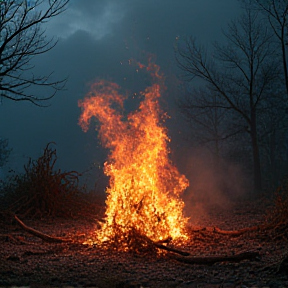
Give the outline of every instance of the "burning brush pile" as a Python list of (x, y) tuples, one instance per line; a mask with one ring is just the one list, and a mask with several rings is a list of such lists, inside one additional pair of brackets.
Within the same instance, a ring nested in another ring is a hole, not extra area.
[(184, 202), (179, 198), (181, 194), (189, 184), (185, 176), (181, 175), (169, 159), (169, 155), (167, 130), (163, 125), (164, 117), (159, 105), (159, 98), (164, 87), (162, 76), (159, 72), (159, 66), (151, 63), (147, 66), (139, 64), (140, 69), (146, 69), (153, 79), (153, 84), (141, 93), (142, 100), (137, 110), (124, 117), (124, 96), (120, 94), (120, 88), (117, 84), (105, 81), (101, 81), (93, 84), (90, 91), (84, 100), (78, 102), (82, 110), (79, 122), (83, 130), (87, 132), (92, 116), (96, 118), (99, 124), (98, 131), (102, 145), (110, 150), (107, 161), (104, 165), (104, 172), (110, 179), (109, 186), (106, 190), (107, 195), (105, 220), (100, 229), (96, 231), (93, 237), (87, 240), (88, 243), (125, 251), (132, 249), (141, 251), (155, 247), (154, 243), (161, 243), (186, 239), (186, 227), (188, 219), (183, 216)]

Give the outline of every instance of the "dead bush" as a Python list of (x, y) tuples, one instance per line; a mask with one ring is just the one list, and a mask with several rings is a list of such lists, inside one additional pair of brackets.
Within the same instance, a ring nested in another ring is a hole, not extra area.
[(29, 160), (28, 164), (24, 166), (25, 171), (24, 174), (11, 177), (6, 185), (4, 189), (5, 193), (5, 202), (9, 204), (9, 210), (22, 217), (41, 218), (49, 216), (56, 217), (70, 217), (79, 215), (97, 210), (94, 205), (85, 200), (86, 198), (84, 188), (79, 186), (79, 177), (82, 175), (76, 171), (64, 172), (54, 167), (57, 160), (57, 156), (56, 149), (51, 146), (55, 143), (48, 143), (44, 150), (43, 155), (36, 160)]

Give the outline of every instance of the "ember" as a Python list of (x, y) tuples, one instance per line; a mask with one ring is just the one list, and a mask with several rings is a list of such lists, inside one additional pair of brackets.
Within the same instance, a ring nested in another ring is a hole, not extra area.
[(104, 80), (94, 83), (83, 101), (79, 101), (79, 105), (82, 109), (79, 123), (84, 131), (86, 132), (93, 116), (100, 122), (99, 135), (103, 146), (110, 149), (108, 159), (104, 166), (104, 173), (111, 178), (107, 188), (106, 213), (106, 219), (100, 230), (95, 231), (95, 238), (87, 240), (87, 243), (93, 243), (113, 245), (117, 249), (130, 249), (134, 240), (140, 236), (142, 245), (149, 246), (149, 241), (158, 242), (168, 239), (183, 240), (187, 237), (185, 230), (188, 219), (183, 216), (184, 202), (178, 197), (189, 184), (185, 176), (180, 174), (169, 158), (169, 150), (167, 146), (169, 140), (166, 128), (160, 123), (164, 114), (160, 109), (158, 100), (164, 87), (163, 82), (163, 77), (159, 72), (159, 66), (150, 62), (148, 66), (139, 63), (140, 69), (145, 69), (151, 74), (153, 81), (152, 86), (148, 87), (140, 94), (144, 97), (137, 110), (124, 117), (123, 113), (125, 97), (120, 94), (118, 85)]

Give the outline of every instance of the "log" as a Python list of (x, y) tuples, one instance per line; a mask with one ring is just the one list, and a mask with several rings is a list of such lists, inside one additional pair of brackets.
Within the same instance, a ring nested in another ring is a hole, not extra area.
[(259, 258), (260, 256), (259, 252), (253, 251), (245, 251), (247, 252), (242, 252), (234, 255), (222, 256), (216, 256), (196, 257), (183, 257), (172, 255), (170, 255), (171, 258), (177, 260), (177, 261), (189, 264), (196, 264), (211, 265), (218, 262), (223, 262), (227, 261), (232, 262), (238, 262), (244, 260), (253, 260)]
[(67, 238), (54, 237), (43, 233), (30, 227), (25, 224), (15, 215), (14, 216), (14, 217), (18, 224), (27, 232), (41, 239), (46, 242), (53, 243), (71, 243), (75, 241), (71, 240), (73, 239)]

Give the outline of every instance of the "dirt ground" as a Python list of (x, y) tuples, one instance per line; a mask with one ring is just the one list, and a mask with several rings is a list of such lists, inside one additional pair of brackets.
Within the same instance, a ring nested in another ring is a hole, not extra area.
[[(251, 251), (260, 253), (256, 258), (239, 261), (222, 261), (211, 264), (188, 264), (180, 262), (173, 257), (173, 253), (165, 253), (161, 255), (108, 251), (96, 246), (66, 243), (55, 244), (47, 243), (23, 230), (13, 218), (3, 215), (0, 221), (0, 287), (90, 287), (116, 287), (120, 288), (129, 287), (160, 287), (197, 288), (268, 287), (273, 288), (288, 287), (288, 261), (284, 259), (288, 252), (288, 245), (287, 234), (273, 231), (254, 231), (235, 237), (216, 233), (211, 227), (218, 227), (224, 230), (233, 230), (261, 224), (264, 220), (264, 212), (263, 203), (246, 201), (239, 203), (235, 203), (227, 210), (223, 208), (210, 207), (205, 214), (192, 218), (190, 238), (188, 242), (176, 248), (188, 252), (193, 256), (203, 257), (233, 255), (243, 252)], [(27, 225), (47, 234), (60, 237), (84, 239), (97, 229), (95, 223), (91, 220), (79, 220), (51, 219), (35, 220), (23, 219)]]

